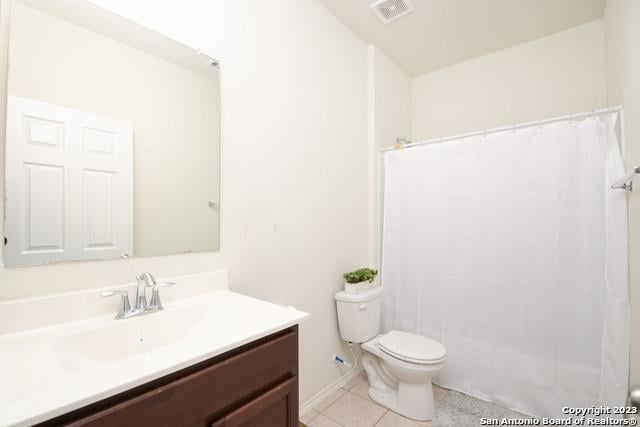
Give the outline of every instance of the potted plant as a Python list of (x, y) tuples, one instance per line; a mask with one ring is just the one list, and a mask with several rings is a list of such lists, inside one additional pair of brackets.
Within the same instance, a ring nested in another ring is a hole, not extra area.
[(377, 275), (378, 271), (370, 268), (363, 268), (343, 274), (343, 277), (345, 281), (344, 290), (349, 293), (358, 293), (372, 288), (375, 286), (374, 281)]

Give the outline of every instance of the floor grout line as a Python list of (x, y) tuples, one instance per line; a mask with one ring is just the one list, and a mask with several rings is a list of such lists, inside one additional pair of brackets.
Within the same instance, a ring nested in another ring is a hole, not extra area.
[[(338, 425), (343, 427), (343, 424), (334, 419), (326, 413), (322, 412), (321, 414)], [(328, 407), (325, 411), (329, 409)]]
[(344, 426), (344, 424), (340, 423), (342, 422), (339, 422), (331, 417), (327, 414), (322, 414), (326, 417), (340, 426)]
[(345, 388), (346, 393), (344, 394), (334, 402), (330, 405), (323, 411), (318, 413), (323, 415), (340, 426), (344, 427), (345, 426), (324, 412), (326, 412), (332, 406), (342, 399), (346, 394), (350, 394), (356, 397), (367, 401), (385, 410), (385, 411), (370, 427), (375, 427), (386, 414), (388, 410), (370, 399), (365, 398), (353, 392), (349, 389)]
[(313, 409), (310, 409), (316, 413), (312, 418), (308, 420), (305, 424), (307, 424), (311, 423), (312, 420), (313, 422), (313, 419), (317, 418), (321, 413), (317, 411), (316, 411), (312, 408)]
[[(346, 392), (328, 406), (322, 411), (319, 411), (314, 408), (311, 409), (317, 413), (308, 423), (312, 421), (320, 415), (325, 417), (339, 426), (344, 427), (342, 423), (330, 416), (327, 412), (329, 409), (335, 405), (348, 394), (364, 400), (384, 410), (384, 411), (370, 427), (378, 426), (382, 420), (388, 413), (392, 411), (374, 401), (369, 397), (364, 397), (354, 392), (353, 390), (358, 384), (342, 387), (340, 388)], [(433, 399), (441, 402), (445, 398), (449, 391), (450, 390), (442, 388), (446, 391), (445, 392), (441, 399)], [(413, 420), (407, 419), (418, 427), (421, 425)]]
[(379, 424), (382, 419), (389, 411), (390, 410), (385, 410), (385, 411), (380, 417), (373, 425), (372, 427), (374, 427)]
[[(478, 415), (475, 410), (465, 409), (460, 405), (464, 403), (468, 405), (471, 401), (473, 407), (480, 405), (491, 405), (492, 410), (496, 407), (508, 412), (516, 412), (496, 404), (482, 400), (466, 394), (437, 386), (442, 391), (438, 391), (439, 399), (434, 398), (435, 409), (437, 413), (447, 407), (448, 412), (443, 416), (446, 418), (456, 414), (467, 418), (472, 417), (475, 421)], [(340, 388), (343, 392), (340, 396), (322, 411), (312, 408), (316, 414), (307, 422), (311, 422), (321, 415), (338, 426), (344, 427), (345, 425), (327, 413), (337, 404), (347, 397), (350, 399), (361, 399), (381, 409), (382, 413), (373, 421), (368, 422), (366, 427), (380, 427), (383, 419), (388, 416), (390, 412), (395, 412), (376, 402), (369, 396), (365, 397), (355, 392), (354, 389), (359, 386), (359, 391), (363, 391), (359, 384), (351, 384), (351, 387), (347, 386)], [(339, 412), (337, 409), (332, 412), (341, 418), (343, 413), (349, 414), (349, 420), (355, 415), (347, 409), (341, 407)], [(421, 426), (420, 422), (404, 417), (402, 417), (417, 427)], [(429, 420), (427, 426), (433, 427), (436, 420)], [(369, 414), (367, 418), (375, 418), (370, 416), (374, 414)], [(449, 402), (449, 397), (454, 400)], [(359, 418), (359, 422), (364, 421)]]

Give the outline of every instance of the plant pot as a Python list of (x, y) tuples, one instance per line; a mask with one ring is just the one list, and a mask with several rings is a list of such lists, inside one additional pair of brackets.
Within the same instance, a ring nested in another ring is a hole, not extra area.
[(367, 291), (377, 286), (377, 280), (373, 279), (375, 281), (371, 282), (366, 281), (355, 284), (344, 282), (344, 291), (348, 293), (358, 293)]

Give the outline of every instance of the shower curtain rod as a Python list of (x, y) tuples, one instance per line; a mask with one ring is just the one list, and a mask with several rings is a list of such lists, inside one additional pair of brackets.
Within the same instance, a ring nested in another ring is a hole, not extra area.
[(617, 106), (608, 108), (590, 111), (591, 112), (580, 113), (557, 117), (543, 120), (524, 123), (520, 124), (494, 128), (485, 130), (439, 138), (405, 144), (399, 147), (387, 147), (380, 150), (383, 153), (389, 151), (405, 149), (425, 145), (472, 137), (513, 130), (543, 125), (551, 123), (569, 120), (578, 120), (593, 116), (622, 111), (623, 106)]

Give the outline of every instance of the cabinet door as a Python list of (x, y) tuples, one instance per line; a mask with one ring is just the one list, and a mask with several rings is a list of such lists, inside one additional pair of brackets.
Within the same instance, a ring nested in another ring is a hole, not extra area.
[(266, 426), (275, 427), (298, 427), (297, 380), (297, 376), (282, 383), (240, 407), (232, 412), (212, 423), (210, 427), (262, 427)]

